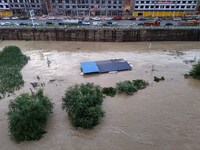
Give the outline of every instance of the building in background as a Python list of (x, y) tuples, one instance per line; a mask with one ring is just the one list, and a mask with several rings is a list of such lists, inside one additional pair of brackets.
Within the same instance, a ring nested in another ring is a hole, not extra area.
[(12, 14), (12, 13), (9, 6), (8, 0), (0, 0), (0, 17), (2, 17), (11, 16)]
[(98, 16), (110, 16), (119, 15), (123, 15), (124, 7), (124, 0), (51, 0), (52, 7), (51, 9), (53, 14), (72, 16), (91, 16), (89, 15)]
[(196, 10), (198, 1), (196, 0), (132, 0), (132, 10), (133, 16), (143, 16), (162, 17), (167, 17), (167, 16), (171, 17), (182, 16), (187, 15), (194, 14)]
[(44, 1), (42, 0), (9, 0), (10, 9), (11, 9), (13, 14), (16, 15), (22, 15), (29, 16), (29, 11), (32, 10), (33, 10), (36, 15), (41, 15), (45, 13), (46, 11), (46, 6)]

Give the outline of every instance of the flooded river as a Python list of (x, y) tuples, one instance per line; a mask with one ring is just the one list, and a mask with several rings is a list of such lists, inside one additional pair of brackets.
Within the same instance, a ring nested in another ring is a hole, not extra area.
[[(30, 87), (34, 92), (37, 90), (32, 88), (31, 82), (45, 83), (44, 92), (54, 102), (54, 113), (50, 116), (46, 130), (47, 132), (42, 139), (38, 141), (24, 142), (17, 144), (10, 139), (7, 122), (7, 118), (5, 114), (8, 110), (9, 97), (0, 101), (0, 150), (103, 150), (181, 150), (200, 150), (200, 81), (192, 79), (185, 79), (183, 75), (188, 72), (192, 67), (192, 63), (185, 63), (184, 60), (200, 60), (200, 42), (159, 42), (111, 43), (69, 42), (13, 41), (0, 41), (0, 49), (7, 45), (16, 45), (20, 47), (26, 55), (30, 56), (30, 60), (26, 66), (22, 69), (22, 72), (25, 83), (23, 88), (15, 93), (11, 98), (15, 97), (24, 91), (30, 93)], [(114, 86), (116, 82), (127, 80), (132, 80), (136, 79), (144, 79), (151, 84), (146, 89), (139, 91), (132, 96), (128, 96), (121, 94), (117, 94), (114, 98), (106, 97), (103, 104), (103, 109), (106, 115), (101, 119), (100, 124), (89, 130), (80, 128), (76, 129), (69, 122), (66, 112), (61, 109), (61, 99), (67, 87), (77, 83), (93, 82), (102, 86)], [(98, 74), (81, 76), (80, 62), (85, 61), (112, 59), (113, 58), (122, 58), (126, 59), (133, 65), (133, 69), (129, 71), (118, 72), (117, 74)], [(154, 76), (165, 76), (165, 81), (157, 83), (153, 81)], [(51, 61), (50, 68), (47, 64), (47, 57)], [(36, 79), (39, 75), (40, 80)], [(152, 65), (154, 69), (152, 72)]]

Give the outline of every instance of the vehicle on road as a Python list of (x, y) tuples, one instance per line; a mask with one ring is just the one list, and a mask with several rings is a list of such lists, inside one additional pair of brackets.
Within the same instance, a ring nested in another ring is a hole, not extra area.
[(83, 20), (82, 25), (90, 25), (90, 22), (88, 21), (84, 21)]
[(18, 25), (23, 26), (28, 26), (30, 24), (26, 23), (23, 23), (23, 22)]
[(111, 19), (116, 20), (122, 20), (122, 16), (115, 16)]
[(55, 17), (50, 16), (49, 18), (48, 16), (48, 20), (55, 20)]
[(2, 20), (10, 20), (10, 17), (3, 17)]
[(164, 25), (166, 26), (173, 26), (173, 23), (169, 22)]
[(79, 20), (77, 19), (63, 19), (62, 22), (66, 24), (70, 24), (77, 25), (79, 24)]
[(136, 18), (134, 17), (131, 17), (127, 18), (127, 20), (136, 20)]
[(92, 25), (95, 26), (100, 26), (101, 24), (101, 22), (93, 22)]
[(93, 20), (95, 21), (99, 21), (102, 20), (98, 17), (94, 17)]
[(53, 25), (55, 23), (48, 21), (47, 20), (46, 25)]
[(11, 17), (12, 20), (18, 20), (20, 18), (16, 17)]
[(196, 20), (190, 20), (186, 21), (181, 21), (177, 24), (180, 26), (198, 26), (199, 24), (200, 23)]
[(113, 25), (111, 24), (114, 22), (110, 21), (105, 22), (109, 25)]
[(141, 21), (145, 21), (149, 19), (145, 18), (142, 17), (137, 20)]
[(0, 25), (3, 26), (8, 26), (12, 24), (9, 22), (1, 22)]
[(112, 20), (112, 17), (106, 17), (105, 20), (108, 20), (106, 21), (111, 20)]
[(156, 20), (148, 20), (143, 23), (145, 27), (146, 26), (160, 26), (160, 21), (158, 20), (154, 21)]
[(28, 19), (35, 20), (37, 19), (35, 17), (31, 17)]
[(172, 19), (175, 21), (181, 21), (183, 19), (180, 17), (176, 17)]

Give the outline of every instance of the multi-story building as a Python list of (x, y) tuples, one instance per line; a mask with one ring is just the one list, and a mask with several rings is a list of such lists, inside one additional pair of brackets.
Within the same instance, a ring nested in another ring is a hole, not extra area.
[(196, 0), (132, 0), (132, 7), (133, 15), (136, 16), (151, 16), (155, 17), (170, 16), (170, 17), (174, 16), (182, 16), (192, 14), (194, 13), (197, 7), (197, 5), (198, 1)]
[(12, 14), (12, 12), (10, 10), (9, 3), (8, 5), (8, 0), (0, 0), (0, 17), (9, 16), (13, 15)]
[(46, 10), (44, 9), (45, 5), (44, 1), (42, 0), (9, 0), (10, 8), (12, 10), (13, 14), (24, 15), (29, 15), (30, 10), (33, 10), (36, 15), (42, 15)]
[(54, 14), (67, 15), (79, 16), (92, 15), (110, 16), (117, 15), (122, 15), (124, 10), (124, 0), (51, 0), (52, 4), (52, 11)]

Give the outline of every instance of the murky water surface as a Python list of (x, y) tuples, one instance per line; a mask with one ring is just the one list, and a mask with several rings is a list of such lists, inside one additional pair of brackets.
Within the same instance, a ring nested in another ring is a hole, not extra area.
[[(5, 114), (8, 110), (8, 103), (10, 98), (6, 98), (0, 101), (0, 150), (91, 150), (130, 150), (134, 149), (141, 150), (200, 150), (200, 81), (191, 79), (184, 79), (183, 74), (187, 73), (192, 67), (192, 63), (185, 63), (184, 60), (200, 59), (200, 43), (196, 42), (155, 42), (151, 43), (147, 42), (129, 43), (105, 43), (61, 42), (41, 42), (9, 41), (4, 41), (0, 43), (0, 49), (7, 45), (18, 45), (26, 55), (30, 56), (31, 59), (27, 65), (23, 68), (22, 72), (25, 83), (24, 87), (15, 93), (14, 97), (23, 92), (30, 92), (30, 88), (35, 91), (30, 83), (32, 82), (45, 83), (44, 89), (44, 93), (51, 98), (55, 105), (54, 112), (48, 121), (47, 132), (40, 141), (26, 142), (17, 144), (10, 139), (7, 126), (7, 118)], [(61, 108), (61, 99), (67, 87), (76, 83), (93, 82), (102, 86), (114, 86), (116, 82), (126, 80), (132, 80), (134, 79), (143, 79), (149, 82), (150, 86), (145, 89), (138, 92), (134, 96), (117, 95), (113, 98), (107, 97), (103, 104), (103, 108), (106, 113), (100, 124), (93, 129), (87, 130), (80, 128), (76, 129), (71, 125), (65, 112)], [(128, 71), (120, 72), (116, 74), (98, 74), (81, 76), (80, 66), (80, 62), (84, 61), (112, 59), (113, 58), (124, 58), (133, 64), (133, 71)], [(156, 83), (152, 80), (154, 76), (164, 76), (166, 80), (163, 82)], [(47, 64), (47, 57), (52, 62), (49, 68)], [(152, 66), (154, 66), (154, 70), (152, 73)], [(39, 75), (40, 80), (36, 79)]]

